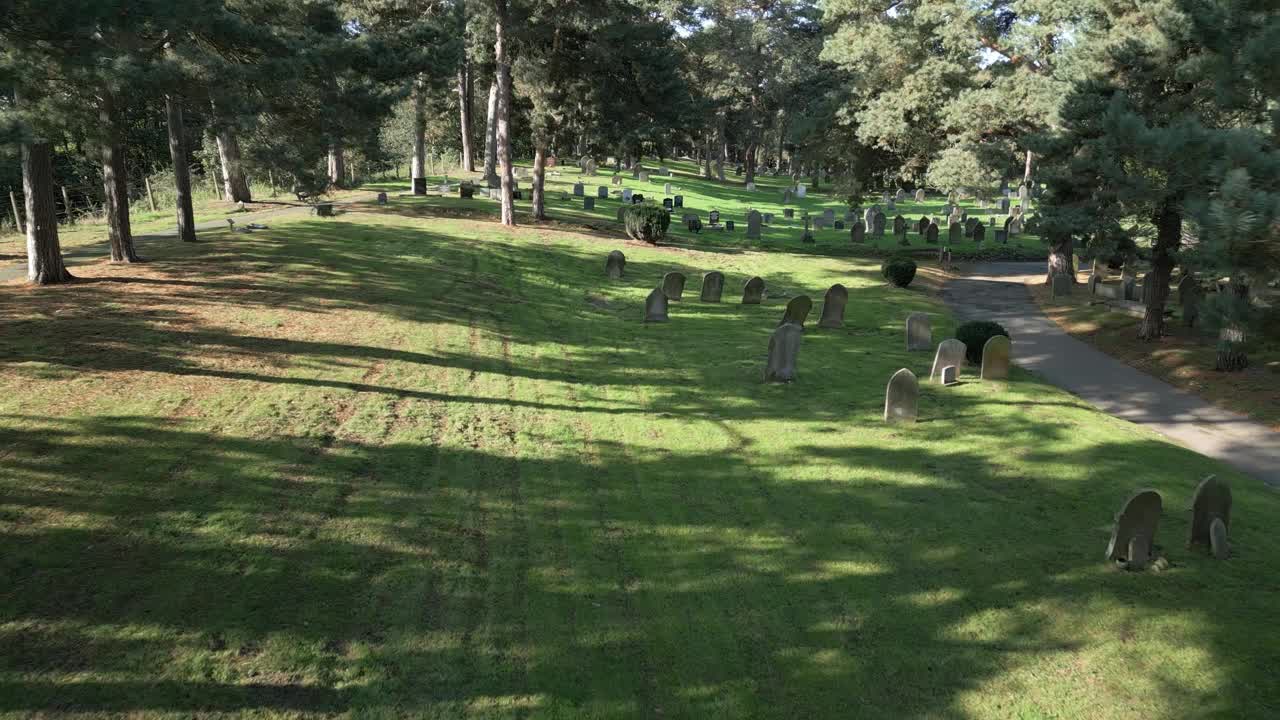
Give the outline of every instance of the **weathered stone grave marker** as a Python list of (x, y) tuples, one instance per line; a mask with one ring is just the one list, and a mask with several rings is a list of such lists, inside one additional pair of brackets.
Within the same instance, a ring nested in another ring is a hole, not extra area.
[(819, 328), (838, 329), (844, 326), (844, 313), (848, 298), (848, 291), (842, 284), (833, 284), (825, 294), (821, 315), (818, 324)]
[(764, 280), (758, 276), (750, 278), (745, 284), (743, 291), (742, 304), (760, 304), (764, 294), (766, 286)]
[(930, 373), (930, 381), (940, 381), (942, 369), (948, 366), (955, 366), (959, 375), (959, 369), (965, 363), (966, 347), (963, 342), (955, 338), (944, 339), (938, 346)]
[(672, 271), (664, 274), (662, 289), (669, 301), (681, 301), (682, 295), (686, 280), (685, 275), (679, 272)]
[(905, 329), (906, 346), (908, 351), (915, 351), (932, 349), (931, 320), (928, 314), (919, 312), (913, 312), (906, 318)]
[(668, 299), (661, 288), (655, 288), (649, 295), (646, 300), (644, 322), (668, 322)]
[(797, 325), (803, 328), (806, 319), (812, 308), (812, 300), (806, 295), (800, 295), (791, 299), (787, 305), (779, 325), (788, 324), (788, 323)]
[(769, 341), (767, 362), (764, 372), (764, 382), (790, 382), (796, 379), (796, 369), (799, 350), (803, 334), (802, 328), (792, 324), (783, 324), (774, 330)]
[(1192, 517), (1188, 540), (1188, 547), (1199, 545), (1207, 547), (1217, 559), (1226, 559), (1229, 554), (1228, 535), (1232, 505), (1232, 495), (1228, 484), (1210, 474), (1199, 484), (1194, 494), (1191, 507)]
[(918, 410), (919, 388), (916, 376), (908, 368), (902, 368), (892, 375), (886, 387), (884, 411), (884, 421), (891, 423), (905, 422), (910, 423), (916, 421)]
[(724, 274), (718, 271), (712, 271), (705, 274), (703, 278), (700, 298), (702, 302), (718, 303), (721, 299), (724, 282)]
[(988, 339), (984, 345), (982, 353), (981, 380), (1005, 379), (1009, 375), (1011, 355), (1011, 345), (1010, 340), (1007, 336), (997, 335)]
[(1127, 569), (1136, 571), (1144, 569), (1152, 559), (1156, 533), (1162, 510), (1162, 498), (1156, 490), (1144, 489), (1136, 492), (1124, 502), (1115, 519), (1115, 523), (1106, 554), (1107, 559), (1121, 564)]

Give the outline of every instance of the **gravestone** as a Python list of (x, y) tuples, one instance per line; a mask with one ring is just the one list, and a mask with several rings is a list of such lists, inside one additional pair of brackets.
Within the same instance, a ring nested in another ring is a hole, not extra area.
[(1208, 547), (1217, 559), (1226, 559), (1229, 553), (1228, 535), (1232, 503), (1232, 494), (1227, 483), (1210, 474), (1199, 484), (1194, 494), (1191, 507), (1192, 518), (1188, 541), (1188, 548), (1198, 545)]
[(735, 228), (735, 222), (732, 220), (727, 220), (725, 223), (725, 232), (733, 232)]
[(927, 350), (933, 348), (931, 332), (931, 320), (929, 314), (918, 312), (912, 312), (906, 319), (905, 328), (906, 346), (908, 351)]
[(929, 244), (938, 244), (939, 228), (936, 222), (930, 222), (925, 231), (926, 242)]
[(784, 208), (783, 213), (785, 219), (794, 219), (794, 209), (790, 208)]
[(865, 225), (861, 220), (855, 221), (851, 229), (851, 243), (865, 243)]
[(807, 193), (807, 187), (801, 184), (798, 184), (795, 189), (795, 196), (799, 198), (805, 198)]
[(963, 341), (955, 338), (948, 338), (938, 344), (930, 375), (930, 381), (940, 380), (942, 369), (949, 366), (954, 366), (957, 370), (957, 375), (965, 361), (966, 347)]
[(948, 365), (942, 369), (940, 376), (940, 381), (942, 385), (947, 386), (958, 384), (958, 367), (954, 365)]
[(1136, 301), (1138, 298), (1138, 292), (1136, 276), (1126, 274), (1122, 276), (1120, 285), (1122, 298), (1125, 300)]
[(888, 213), (896, 213), (896, 204), (891, 198), (886, 204), (885, 211)]
[(720, 302), (723, 290), (724, 280), (724, 274), (718, 271), (713, 271), (705, 274), (703, 278), (700, 299), (703, 302), (707, 302), (716, 303)]
[(696, 234), (700, 233), (702, 226), (700, 219), (695, 215), (687, 216), (685, 222), (687, 228), (692, 232)]
[(918, 409), (919, 389), (917, 378), (909, 369), (903, 368), (892, 374), (886, 388), (884, 411), (884, 421), (889, 423), (904, 422), (910, 423), (916, 421)]
[(644, 200), (644, 196), (641, 194), (634, 194), (631, 198), (631, 204), (641, 204)]
[(1022, 184), (1019, 189), (1019, 200), (1022, 207), (1028, 207), (1031, 195), (1029, 187), (1025, 184)]
[(816, 217), (812, 218), (812, 225), (815, 230), (825, 229), (827, 221), (821, 215)]
[(1115, 285), (1109, 285), (1098, 281), (1094, 288), (1094, 294), (1098, 297), (1111, 300), (1123, 300), (1123, 295), (1122, 288)]
[(981, 372), (980, 376), (982, 380), (1004, 379), (1008, 377), (1010, 368), (1011, 346), (1010, 339), (1003, 335), (997, 335), (988, 339), (984, 345), (982, 353)]
[(762, 216), (762, 221), (764, 225), (771, 225), (773, 221), (773, 213), (764, 213)]
[(388, 201), (387, 199), (387, 195), (384, 191), (377, 194), (377, 205), (386, 205)]
[(665, 183), (663, 192), (666, 196), (672, 194), (672, 185), (669, 183)]
[(876, 213), (874, 217), (873, 231), (873, 235), (877, 237), (884, 237), (887, 218), (883, 213)]
[(807, 295), (798, 295), (790, 300), (787, 305), (779, 325), (788, 324), (788, 323), (797, 325), (803, 328), (804, 323), (812, 307), (812, 301)]
[(845, 229), (845, 222), (842, 220), (836, 220), (834, 223), (834, 230), (841, 231)]
[(594, 210), (595, 206), (595, 198), (591, 197), (584, 197), (583, 204), (583, 210)]
[(843, 327), (843, 317), (848, 298), (848, 291), (842, 284), (834, 284), (829, 288), (824, 297), (823, 307), (818, 325), (821, 328), (838, 329)]
[(1096, 289), (1101, 280), (1097, 274), (1091, 274), (1088, 280), (1088, 290), (1090, 295), (1092, 296), (1097, 294)]
[(742, 304), (760, 304), (762, 300), (765, 290), (765, 281), (761, 278), (757, 276), (750, 279), (744, 285), (742, 300)]
[(751, 210), (747, 216), (747, 224), (746, 237), (749, 239), (759, 239), (761, 235), (762, 216), (757, 210)]
[(926, 198), (925, 192), (922, 188), (916, 190), (915, 195), (915, 202), (924, 202)]
[(708, 218), (708, 223), (713, 226), (718, 226), (719, 224), (720, 213), (716, 210), (714, 210), (709, 213)]
[(1183, 323), (1187, 327), (1194, 327), (1199, 317), (1202, 292), (1198, 282), (1193, 274), (1185, 273), (1178, 285), (1179, 302), (1181, 306)]
[(634, 192), (629, 188), (623, 188), (621, 197), (623, 202), (631, 202)]
[(606, 262), (606, 275), (611, 279), (621, 279), (624, 274), (625, 265), (626, 261), (625, 256), (621, 251), (615, 250), (609, 253)]
[(1008, 234), (1006, 230), (996, 229), (994, 235), (994, 242), (1000, 244), (1007, 244)]
[(798, 354), (803, 334), (802, 330), (799, 326), (791, 324), (783, 324), (774, 330), (770, 338), (767, 361), (764, 373), (764, 382), (790, 382), (795, 380)]
[(907, 224), (905, 218), (900, 215), (896, 215), (893, 221), (893, 233), (896, 238), (900, 236), (905, 238), (907, 231)]
[(929, 219), (927, 216), (923, 216), (916, 222), (916, 233), (921, 236), (924, 236), (929, 224)]
[(952, 251), (948, 248), (943, 248), (940, 254), (940, 263), (942, 268), (949, 271), (952, 267)]
[(637, 178), (640, 182), (647, 183), (649, 182), (650, 176), (648, 172), (640, 172), (638, 178)]
[(684, 199), (682, 195), (675, 195), (673, 198), (673, 207), (682, 208), (683, 206)]
[(979, 221), (975, 218), (967, 218), (963, 220), (963, 225), (965, 229), (965, 237), (972, 240), (975, 228), (980, 226)]
[[(413, 189), (413, 195), (425, 195), (427, 190), (427, 179), (424, 177), (416, 177), (412, 179)], [(491, 180), (489, 187), (493, 187)], [(500, 179), (499, 181), (499, 187), (500, 185)]]
[(829, 223), (833, 223), (835, 220), (835, 213), (834, 209), (828, 208), (823, 210), (823, 218), (825, 222)]
[(671, 198), (663, 198), (663, 208), (669, 211), (673, 209), (673, 202)]
[(999, 206), (999, 210), (1001, 214), (1008, 214), (1010, 210), (1010, 201), (1008, 197), (1005, 197), (1000, 200)]
[(602, 186), (597, 187), (597, 198), (602, 199), (608, 199), (609, 195), (609, 191), (607, 186)]
[(874, 221), (878, 210), (877, 206), (873, 206), (867, 209), (863, 214), (863, 219), (864, 227), (869, 228), (874, 227)]
[(611, 181), (613, 185), (622, 185), (623, 181), (622, 176), (614, 174)]
[(644, 322), (668, 322), (668, 299), (661, 288), (655, 288), (649, 295), (646, 300)]
[(983, 242), (985, 235), (985, 227), (979, 223), (974, 226), (973, 239), (976, 244), (980, 244)]
[(1070, 275), (1062, 274), (1056, 274), (1052, 276), (1051, 292), (1053, 297), (1065, 297), (1072, 295), (1072, 279)]
[(782, 203), (785, 205), (791, 204), (793, 199), (793, 195), (792, 191), (788, 189), (789, 190), (784, 190), (783, 195)]
[(1122, 564), (1127, 570), (1143, 570), (1151, 560), (1157, 528), (1162, 511), (1162, 498), (1156, 490), (1144, 489), (1136, 492), (1125, 501), (1115, 518), (1115, 523), (1106, 553), (1107, 559)]
[(668, 300), (675, 301), (681, 301), (682, 295), (686, 280), (685, 276), (681, 272), (669, 272), (664, 275), (662, 289)]
[(573, 185), (573, 195), (576, 197), (580, 197), (584, 196), (584, 187), (583, 183), (579, 182)]
[(906, 198), (906, 194), (904, 190), (900, 188), (898, 188), (895, 193), (894, 198), (895, 202), (903, 202)]
[(756, 187), (754, 182), (746, 183), (745, 188), (747, 191), (751, 192), (755, 191)]
[(962, 225), (957, 222), (950, 225), (948, 232), (949, 243), (961, 243), (964, 237), (964, 229)]

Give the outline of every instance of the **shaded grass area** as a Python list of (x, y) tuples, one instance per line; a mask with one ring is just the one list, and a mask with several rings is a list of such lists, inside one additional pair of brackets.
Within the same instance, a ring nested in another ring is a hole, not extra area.
[(1157, 377), (1175, 386), (1192, 392), (1219, 406), (1246, 415), (1280, 431), (1280, 341), (1256, 333), (1249, 351), (1250, 367), (1240, 372), (1215, 372), (1216, 337), (1201, 327), (1186, 328), (1181, 317), (1181, 308), (1174, 291), (1168, 306), (1175, 314), (1166, 324), (1166, 335), (1154, 343), (1137, 340), (1140, 319), (1108, 308), (1105, 304), (1091, 304), (1087, 286), (1079, 285), (1072, 297), (1051, 299), (1050, 289), (1042, 283), (1029, 285), (1031, 293), (1046, 314), (1068, 332), (1131, 366)]
[[(397, 200), (383, 212), (286, 221), (255, 235), (207, 234), (203, 244), (160, 248), (147, 266), (82, 266), (83, 282), (42, 289), (0, 285), (0, 616), (0, 714), (156, 717), (233, 714), (273, 717), (917, 717), (1273, 717), (1278, 710), (1275, 528), (1280, 512), (1274, 493), (1220, 465), (1097, 412), (1017, 371), (1009, 382), (923, 387), (919, 425), (893, 428), (879, 422), (885, 381), (900, 366), (927, 377), (931, 353), (906, 353), (902, 325), (910, 311), (933, 312), (935, 340), (951, 335), (952, 321), (923, 291), (885, 288), (875, 265), (849, 258), (655, 248), (537, 226), (507, 232), (485, 220), (412, 218), (421, 200)], [(767, 339), (791, 294), (820, 294), (834, 281), (850, 288), (845, 329), (806, 331), (795, 385), (760, 384)], [(1163, 574), (1124, 574), (1102, 563), (1112, 513), (1135, 486), (1159, 488), (1167, 503), (1158, 543), (1174, 565)], [(1193, 485), (1211, 471), (1234, 483), (1233, 559), (1222, 563), (1182, 548)], [(667, 325), (641, 325), (643, 298), (672, 269), (691, 278)], [(717, 268), (728, 276), (724, 304), (697, 303), (700, 274)], [(771, 299), (761, 307), (735, 304), (743, 281), (755, 273), (767, 278)], [(603, 278), (604, 254), (617, 247), (629, 257), (624, 281)]]

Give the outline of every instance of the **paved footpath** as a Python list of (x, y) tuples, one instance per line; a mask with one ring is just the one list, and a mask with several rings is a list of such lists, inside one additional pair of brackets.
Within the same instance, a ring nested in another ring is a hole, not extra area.
[(1003, 325), (1013, 337), (1015, 362), (1112, 415), (1149, 428), (1197, 452), (1223, 461), (1280, 489), (1280, 434), (1239, 414), (1224, 410), (1133, 368), (1071, 336), (1041, 312), (1022, 280), (1027, 276), (1044, 276), (1043, 263), (982, 263), (971, 267), (966, 277), (949, 280), (942, 295), (961, 320), (992, 319)]

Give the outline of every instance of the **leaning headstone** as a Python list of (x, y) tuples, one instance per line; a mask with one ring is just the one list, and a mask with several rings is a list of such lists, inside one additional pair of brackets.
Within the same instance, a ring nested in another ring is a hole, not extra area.
[(1143, 570), (1151, 560), (1159, 521), (1162, 511), (1162, 499), (1157, 491), (1148, 489), (1138, 491), (1125, 501), (1115, 518), (1115, 524), (1106, 553), (1107, 559), (1119, 563), (1129, 570)]
[(807, 295), (798, 295), (790, 300), (787, 305), (782, 318), (779, 324), (794, 324), (803, 328), (806, 319), (812, 308), (812, 301)]
[(615, 250), (609, 253), (606, 262), (606, 275), (611, 279), (620, 279), (623, 277), (626, 261), (625, 256), (621, 251)]
[(938, 244), (939, 227), (936, 222), (932, 222), (926, 227), (925, 234), (926, 242), (929, 244)]
[(746, 237), (749, 239), (759, 239), (761, 235), (762, 216), (757, 210), (751, 210), (747, 216), (747, 224)]
[(655, 288), (649, 295), (646, 300), (644, 322), (668, 322), (668, 299), (662, 288)]
[(1225, 560), (1229, 553), (1228, 536), (1232, 503), (1232, 493), (1227, 483), (1210, 475), (1199, 484), (1194, 494), (1191, 507), (1192, 518), (1188, 541), (1188, 548), (1199, 544), (1208, 547), (1216, 558)]
[(884, 411), (884, 421), (892, 423), (897, 422), (915, 422), (917, 418), (919, 394), (919, 388), (917, 378), (909, 369), (903, 368), (893, 374), (888, 383), (886, 389)]
[(595, 197), (584, 197), (583, 204), (583, 210), (594, 210), (595, 206)]
[(924, 202), (926, 198), (926, 194), (923, 188), (921, 188), (916, 190), (915, 195), (915, 202)]
[(851, 243), (865, 243), (865, 225), (861, 220), (855, 221), (851, 229)]
[(684, 199), (682, 195), (675, 195), (673, 198), (673, 207), (682, 208), (683, 206)]
[(768, 348), (768, 356), (764, 374), (764, 382), (792, 382), (796, 377), (796, 368), (799, 349), (803, 334), (802, 328), (792, 324), (783, 324), (773, 331)]
[(668, 299), (674, 301), (681, 301), (682, 295), (686, 280), (685, 276), (681, 272), (669, 272), (664, 275), (662, 288)]
[(958, 369), (963, 366), (966, 353), (966, 347), (963, 341), (955, 338), (950, 338), (942, 341), (937, 348), (930, 375), (930, 381), (938, 380), (941, 376), (942, 369), (948, 366), (953, 366)]
[(750, 279), (745, 283), (742, 298), (742, 304), (760, 304), (762, 300), (765, 290), (765, 281), (761, 278), (757, 276)]
[(931, 321), (929, 314), (919, 312), (915, 312), (908, 315), (905, 325), (906, 335), (906, 346), (908, 351), (928, 350), (932, 348)]
[(848, 291), (842, 284), (834, 284), (828, 290), (825, 295), (818, 327), (822, 328), (837, 329), (843, 327), (844, 319), (844, 312), (848, 299)]
[(980, 376), (982, 380), (1003, 379), (1008, 377), (1010, 368), (1011, 346), (1010, 339), (1003, 335), (997, 335), (988, 339), (984, 345), (982, 355), (981, 372)]
[(1052, 297), (1065, 297), (1072, 295), (1072, 287), (1071, 276), (1064, 274), (1056, 274), (1052, 276), (1051, 287)]
[(702, 302), (718, 303), (721, 299), (724, 282), (724, 274), (718, 271), (713, 271), (705, 274), (703, 278), (700, 298)]
[(609, 191), (607, 186), (602, 186), (597, 187), (597, 198), (602, 199), (607, 199), (609, 196)]
[(584, 196), (584, 187), (583, 183), (579, 182), (573, 185), (573, 195), (576, 197), (580, 197)]
[(1198, 282), (1193, 274), (1185, 272), (1178, 286), (1179, 301), (1182, 311), (1182, 319), (1185, 326), (1190, 327), (1195, 325), (1199, 317), (1202, 292)]

